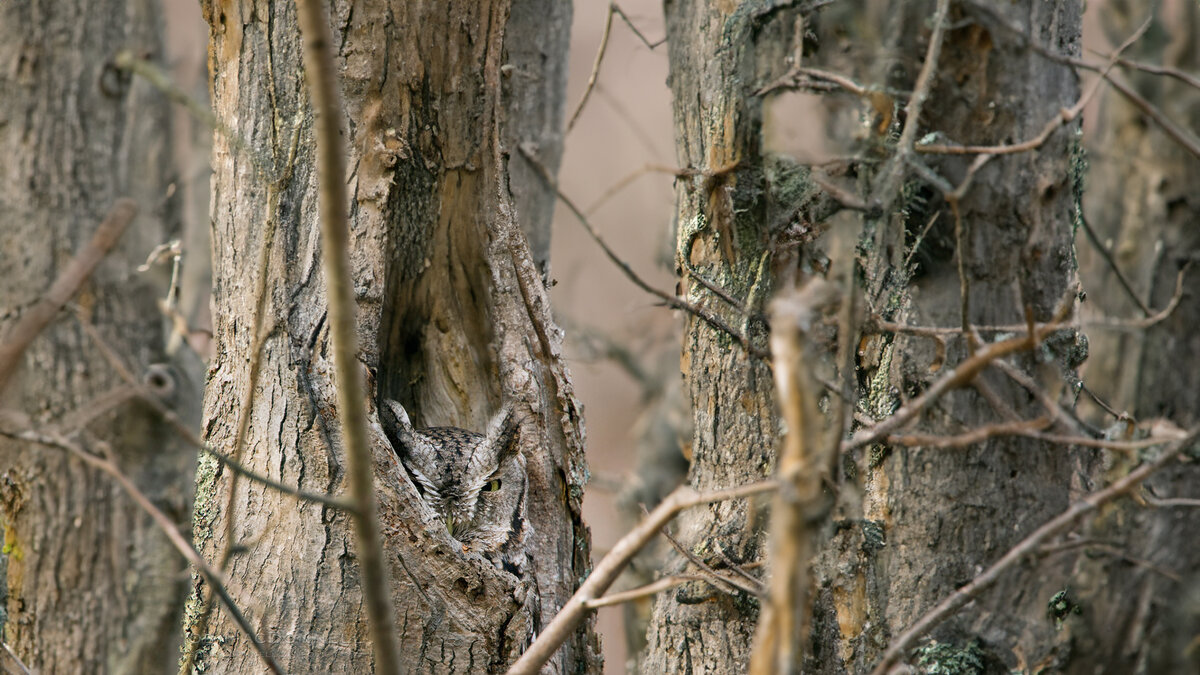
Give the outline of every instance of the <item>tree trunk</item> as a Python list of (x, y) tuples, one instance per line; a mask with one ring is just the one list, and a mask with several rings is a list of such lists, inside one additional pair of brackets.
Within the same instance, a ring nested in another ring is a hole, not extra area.
[[(0, 297), (4, 301), (2, 340), (10, 338), (13, 325), (30, 311), (93, 233), (118, 198), (132, 198), (141, 211), (74, 300), (82, 320), (89, 322), (138, 378), (153, 364), (171, 364), (156, 384), (173, 386), (175, 394), (166, 400), (185, 420), (198, 418), (198, 368), (188, 364), (185, 352), (168, 356), (166, 325), (156, 303), (167, 294), (169, 268), (137, 273), (150, 251), (173, 236), (177, 208), (169, 196), (171, 156), (167, 102), (158, 91), (111, 65), (120, 48), (153, 58), (162, 53), (157, 3), (109, 1), (96, 2), (4, 3), (0, 14), (0, 138), (6, 169), (0, 174)], [(5, 537), (0, 563), (0, 634), (24, 663), (40, 672), (144, 673), (169, 671), (177, 659), (180, 611), (186, 594), (185, 564), (162, 533), (109, 476), (56, 449), (0, 437), (0, 527)], [(61, 313), (29, 347), (3, 398), (3, 407), (25, 414), (35, 430), (73, 436), (79, 446), (111, 458), (156, 505), (188, 530), (195, 449), (186, 447), (149, 406), (129, 399), (129, 389), (69, 310)], [(5, 431), (15, 431), (19, 414), (3, 421)], [(18, 672), (6, 656), (0, 655), (5, 671)]]
[[(923, 614), (1068, 505), (1079, 458), (1061, 446), (1004, 436), (954, 449), (871, 445), (847, 459), (847, 481), (861, 489), (861, 513), (851, 513), (815, 565), (818, 583), (812, 669), (816, 672), (865, 672), (874, 667), (886, 646)], [(903, 324), (946, 327), (1008, 325), (1050, 321), (1074, 277), (1075, 259), (1071, 241), (1080, 170), (1073, 162), (1078, 122), (1057, 130), (1035, 151), (991, 157), (957, 202), (914, 173), (879, 198), (893, 207), (880, 220), (867, 220), (861, 248), (865, 312), (870, 317)], [(888, 144), (904, 123), (917, 123), (915, 139), (935, 131), (952, 143), (987, 146), (1031, 139), (1080, 96), (1072, 69), (1047, 59), (995, 24), (999, 17), (1054, 53), (1079, 55), (1080, 7), (1071, 3), (1028, 0), (980, 9), (952, 3), (931, 89), (919, 120), (891, 117), (877, 106), (875, 144)], [(1036, 574), (1023, 567), (1006, 574), (971, 606), (940, 623), (910, 659), (911, 663), (955, 660), (989, 670), (1031, 667), (1069, 654), (1071, 642), (1047, 615), (1048, 600), (1071, 584), (1069, 554), (1036, 560)], [(946, 373), (929, 336), (868, 331), (858, 348), (860, 411), (877, 420), (886, 418)], [(1034, 418), (1045, 413), (1031, 393), (993, 367), (979, 374), (972, 386), (949, 392), (925, 412), (914, 431), (948, 436), (998, 421)], [(933, 33), (933, 3), (891, 3), (888, 53), (899, 55), (875, 70), (894, 91), (913, 92)], [(1069, 373), (1075, 333), (1058, 333), (1037, 356), (1019, 355), (1012, 361), (1020, 371), (1036, 373), (1040, 359), (1057, 359)], [(957, 188), (967, 177), (974, 155), (941, 158), (917, 153), (916, 158)], [(944, 364), (947, 368), (968, 356), (962, 334), (947, 339)], [(887, 185), (877, 172), (867, 190)], [(997, 339), (994, 331), (983, 333), (985, 342)]]
[[(1194, 672), (1200, 669), (1200, 655), (1193, 643), (1200, 618), (1200, 544), (1195, 508), (1125, 502), (1107, 511), (1085, 534), (1099, 545), (1078, 561), (1071, 588), (1078, 594), (1082, 613), (1072, 627), (1078, 648), (1072, 663), (1081, 672)], [(1089, 147), (1091, 167), (1085, 209), (1089, 222), (1141, 304), (1153, 313), (1170, 305), (1180, 268), (1200, 255), (1200, 241), (1195, 228), (1200, 209), (1195, 189), (1200, 160), (1146, 119), (1143, 112), (1115, 90), (1104, 93), (1095, 138)], [(1192, 367), (1200, 356), (1200, 343), (1194, 328), (1200, 320), (1200, 297), (1188, 292), (1168, 318), (1144, 331), (1091, 331), (1092, 354), (1084, 374), (1087, 386), (1112, 407), (1142, 422), (1163, 416), (1186, 428), (1200, 421), (1200, 400)], [(1141, 1), (1110, 2), (1101, 16), (1111, 43), (1121, 44), (1150, 14), (1155, 17), (1146, 36), (1125, 51), (1125, 57), (1194, 73), (1200, 70), (1200, 11), (1193, 2), (1165, 5)], [(1081, 273), (1089, 291), (1090, 318), (1142, 319), (1146, 314), (1122, 286), (1109, 263), (1081, 236)], [(1172, 78), (1126, 70), (1115, 74), (1184, 129), (1200, 130), (1200, 91)], [(1197, 497), (1200, 469), (1195, 462), (1167, 468), (1147, 484), (1151, 494), (1162, 498)], [(1185, 288), (1196, 288), (1194, 263), (1184, 278)], [(1101, 477), (1112, 468), (1098, 464), (1092, 472)]]
[[(752, 2), (736, 7), (684, 0), (665, 3), (678, 166), (696, 174), (676, 181), (677, 273), (682, 276), (681, 295), (743, 333), (759, 353), (764, 349), (763, 303), (773, 288), (766, 174), (761, 143), (762, 106), (759, 98), (748, 94), (784, 70), (791, 23), (769, 13), (758, 16)], [(773, 470), (776, 421), (771, 373), (762, 357), (751, 355), (734, 336), (691, 314), (684, 328), (681, 366), (692, 409), (693, 436), (690, 442), (689, 483), (699, 491), (730, 487), (761, 480)], [(742, 671), (746, 666), (759, 609), (758, 599), (745, 593), (725, 594), (704, 583), (690, 583), (657, 596), (640, 665), (644, 673)], [(709, 564), (719, 567), (758, 560), (763, 541), (762, 516), (746, 499), (694, 509), (680, 517), (677, 529), (680, 543)], [(732, 307), (703, 285), (706, 279), (738, 300), (741, 307)], [(666, 571), (680, 571), (687, 562), (678, 556)]]
[[(457, 426), (479, 432), (504, 401), (516, 401), (529, 479), (532, 566), (521, 579), (461, 549), (420, 499), (378, 427), (374, 439), (376, 477), (396, 621), (407, 671), (488, 672), (501, 670), (568, 598), (589, 565), (588, 535), (578, 516), (583, 482), (582, 427), (542, 281), (553, 192), (519, 149), (553, 171), (558, 165), (569, 8), (554, 1), (334, 3), (331, 17), (344, 97), (350, 189), (350, 254), (358, 305), (360, 358), (375, 376), (372, 397), (401, 401), (418, 426)], [(218, 138), (214, 160), (215, 339), (217, 343), (204, 412), (208, 442), (272, 477), (310, 491), (341, 494), (345, 469), (326, 345), (324, 284), (320, 273), (311, 118), (300, 62), (300, 43), (292, 4), (270, 5), (269, 15), (211, 3), (204, 8), (210, 26), (214, 104), (218, 115), (251, 150)], [(201, 466), (195, 523), (207, 557), (218, 562), (233, 545), (228, 572), (234, 596), (283, 668), (290, 671), (369, 672), (372, 662), (360, 585), (347, 514), (240, 479), (228, 511), (229, 476), (210, 465)], [(235, 673), (262, 668), (259, 658), (222, 612), (206, 627), (192, 620), (187, 628), (199, 639), (196, 666)], [(552, 664), (556, 672), (594, 669), (598, 659), (594, 637), (585, 627)], [(239, 409), (248, 390), (256, 392), (244, 445), (236, 448)], [(265, 291), (262, 319), (255, 319), (256, 283)], [(250, 360), (261, 357), (261, 377), (250, 382)], [(255, 344), (256, 320), (263, 324), (261, 354)]]

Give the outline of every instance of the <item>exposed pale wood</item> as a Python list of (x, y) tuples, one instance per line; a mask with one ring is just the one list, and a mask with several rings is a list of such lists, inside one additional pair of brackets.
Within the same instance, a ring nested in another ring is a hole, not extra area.
[[(349, 202), (349, 264), (357, 307), (360, 367), (368, 368), (368, 420), (387, 571), (403, 670), (488, 672), (505, 668), (572, 593), (588, 564), (589, 546), (579, 513), (584, 476), (581, 424), (541, 278), (554, 193), (515, 156), (518, 145), (529, 148), (552, 171), (559, 162), (569, 7), (549, 0), (430, 2), (332, 2), (328, 15), (342, 90)], [(242, 460), (250, 469), (309, 492), (343, 494), (347, 478), (344, 450), (334, 430), (344, 413), (335, 396), (319, 241), (310, 96), (300, 68), (300, 41), (292, 4), (256, 8), (215, 3), (205, 6), (212, 35), (213, 100), (219, 119), (253, 148), (258, 162), (218, 136), (214, 156), (214, 328), (217, 347), (206, 400), (206, 435), (214, 449), (230, 452), (248, 369), (261, 226), (274, 221), (278, 228), (268, 263), (265, 325), (275, 327), (263, 344), (262, 367)], [(375, 666), (367, 633), (358, 556), (346, 514), (288, 497), (244, 480), (234, 494), (234, 542), (222, 541), (227, 474), (206, 461), (198, 489), (197, 523), (205, 553), (237, 544), (227, 576), (285, 670), (311, 672), (366, 672)], [(533, 577), (519, 580), (459, 546), (421, 503), (376, 422), (374, 404), (383, 397), (401, 401), (419, 426), (450, 425), (479, 430), (503, 400), (515, 400), (529, 475)], [(254, 669), (254, 655), (219, 613), (199, 643), (196, 665), (223, 673)], [(585, 625), (551, 664), (555, 672), (595, 668), (595, 642)], [(285, 165), (293, 121), (300, 116), (302, 133), (294, 167)]]

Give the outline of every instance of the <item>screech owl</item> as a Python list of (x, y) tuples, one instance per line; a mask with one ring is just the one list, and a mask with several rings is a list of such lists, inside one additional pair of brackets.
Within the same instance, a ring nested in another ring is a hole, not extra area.
[(454, 427), (414, 428), (404, 407), (396, 401), (386, 400), (380, 409), (385, 430), (418, 492), (426, 503), (444, 522), (451, 536), (463, 545), (464, 551), (479, 552), (498, 566), (518, 576), (523, 576), (526, 561), (525, 543), (527, 534), (526, 507), (527, 487), (525, 461), (515, 442), (516, 421), (512, 406), (506, 405), (492, 417), (484, 435)]

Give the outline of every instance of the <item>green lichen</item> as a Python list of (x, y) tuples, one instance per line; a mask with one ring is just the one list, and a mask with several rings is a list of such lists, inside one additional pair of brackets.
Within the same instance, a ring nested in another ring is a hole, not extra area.
[(879, 468), (890, 453), (890, 447), (885, 444), (877, 443), (871, 445), (869, 449), (868, 467), (872, 469)]
[(764, 158), (764, 171), (770, 188), (769, 199), (780, 211), (795, 212), (814, 199), (820, 192), (819, 186), (811, 179), (811, 169), (788, 156), (771, 153)]
[(23, 560), (23, 550), (17, 542), (15, 534), (10, 526), (4, 529), (4, 542), (3, 547), (0, 551), (2, 554), (8, 556), (14, 560), (19, 561)]
[(848, 454), (842, 456), (843, 466), (843, 472), (847, 481), (853, 481), (857, 478), (858, 470), (857, 465), (853, 457)]
[(1069, 589), (1063, 589), (1053, 595), (1047, 605), (1047, 616), (1053, 620), (1057, 629), (1061, 629), (1064, 622), (1071, 614), (1082, 614), (1082, 607), (1074, 601), (1069, 592)]
[(985, 656), (978, 640), (976, 639), (961, 647), (947, 643), (942, 643), (935, 640), (916, 650), (917, 664), (919, 671), (928, 675), (981, 675), (985, 672), (984, 661)]
[(872, 553), (885, 547), (886, 543), (884, 526), (882, 522), (868, 519), (864, 519), (860, 521), (860, 526), (863, 536), (863, 543), (862, 547), (865, 552)]
[[(1082, 142), (1082, 130), (1078, 127), (1070, 142), (1069, 174), (1072, 186), (1073, 195), (1072, 220), (1072, 242), (1078, 229), (1083, 225), (1083, 211), (1082, 198), (1084, 193), (1089, 164), (1087, 153)], [(1072, 243), (1072, 260), (1074, 259), (1074, 243)]]
[(217, 482), (217, 477), (220, 467), (219, 461), (212, 455), (205, 453), (199, 459), (196, 470), (196, 492), (193, 510), (193, 528), (195, 543), (198, 549), (212, 536), (212, 529), (220, 508), (216, 498)]
[(899, 408), (900, 404), (899, 400), (891, 386), (889, 377), (893, 355), (894, 343), (892, 338), (888, 338), (882, 350), (878, 367), (869, 381), (866, 402), (866, 412), (876, 419), (881, 420), (887, 418)]

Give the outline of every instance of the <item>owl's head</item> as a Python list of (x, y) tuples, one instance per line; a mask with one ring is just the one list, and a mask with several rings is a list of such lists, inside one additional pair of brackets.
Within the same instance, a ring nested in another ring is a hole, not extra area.
[(396, 420), (393, 442), (414, 485), (424, 501), (446, 525), (451, 536), (470, 550), (486, 554), (511, 550), (523, 540), (525, 531), (526, 472), (524, 459), (514, 441), (516, 426), (511, 406), (506, 406), (491, 419), (485, 435), (453, 427), (413, 428), (404, 409), (395, 401), (385, 401), (385, 406)]

